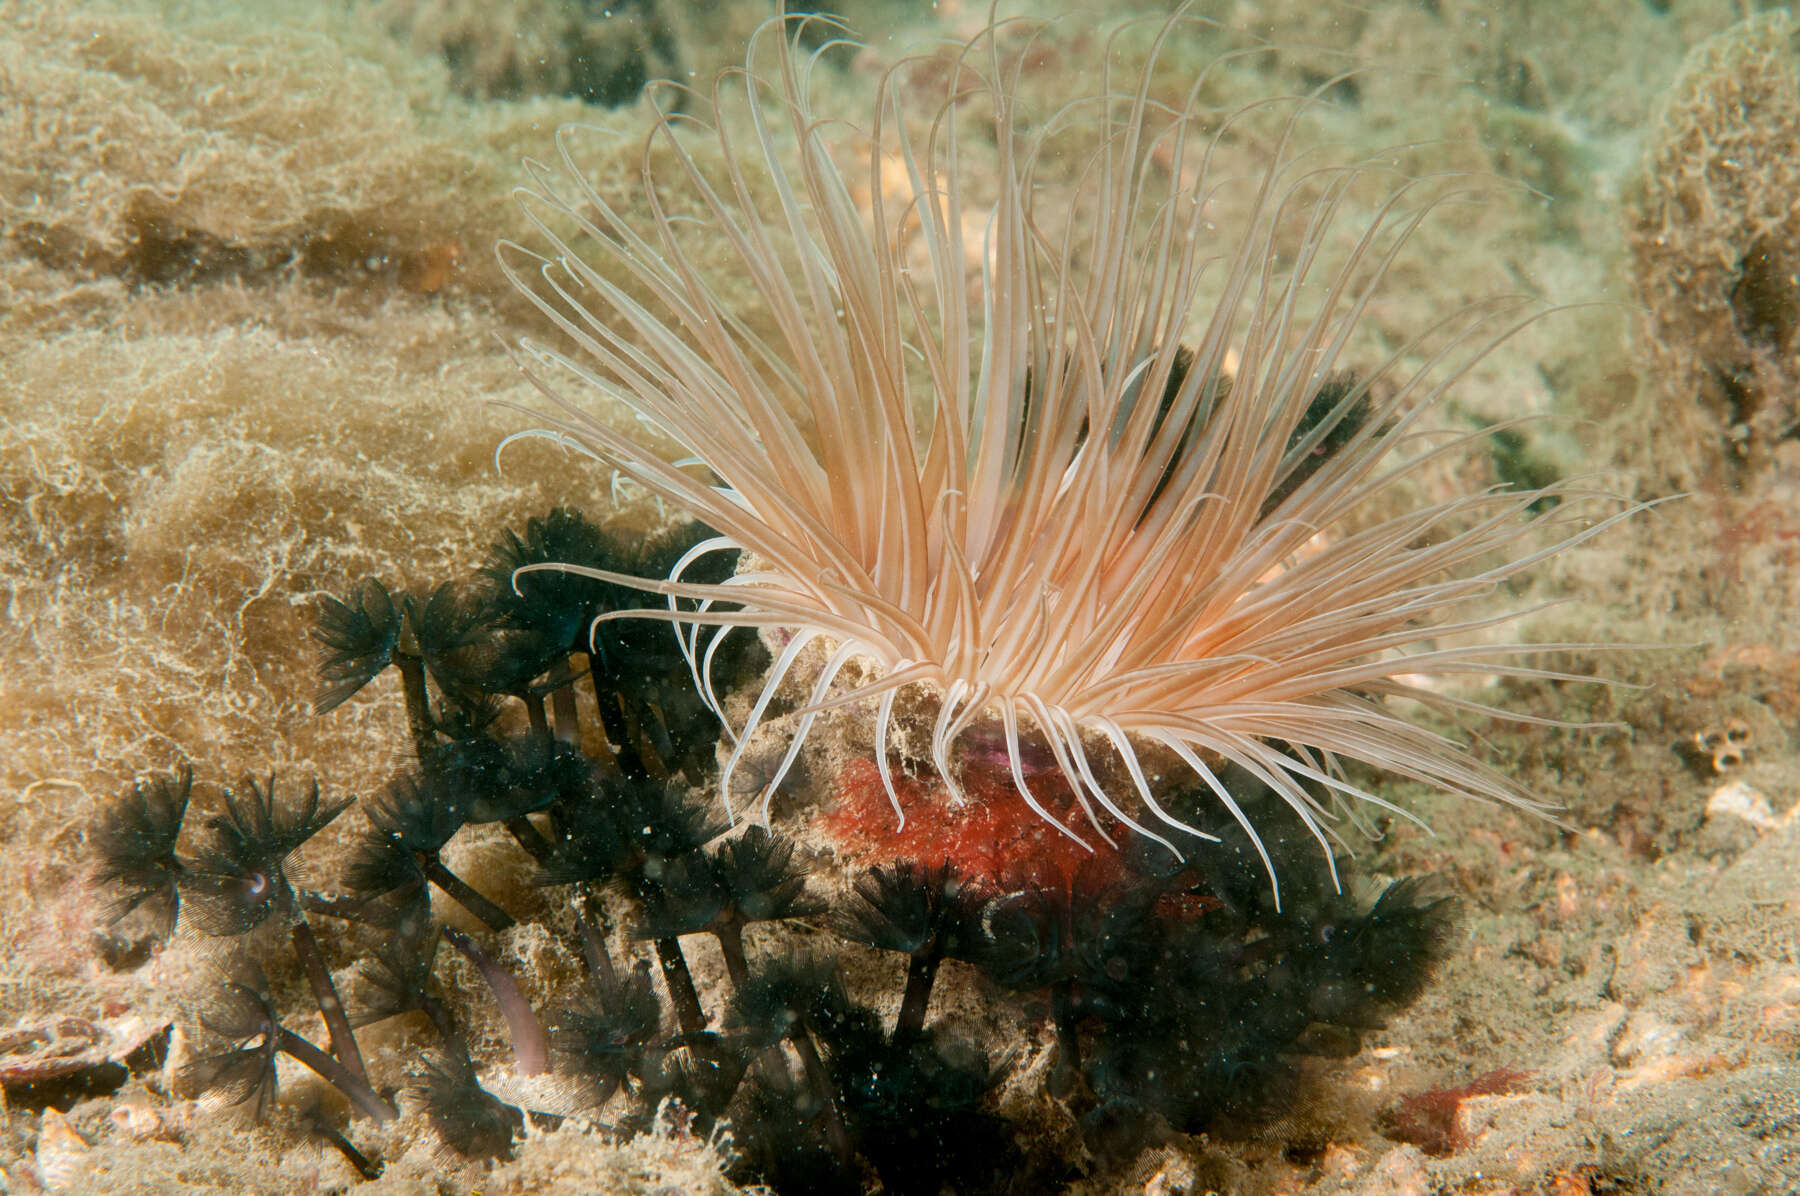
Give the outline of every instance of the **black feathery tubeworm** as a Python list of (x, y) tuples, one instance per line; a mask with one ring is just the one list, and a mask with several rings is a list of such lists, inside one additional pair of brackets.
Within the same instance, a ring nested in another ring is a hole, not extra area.
[(310, 1069), (336, 1087), (358, 1111), (378, 1122), (392, 1121), (396, 1112), (374, 1092), (365, 1077), (283, 1026), (259, 976), (243, 981), (226, 981), (214, 996), (212, 1009), (202, 1016), (202, 1025), (233, 1044), (224, 1051), (200, 1057), (188, 1066), (187, 1076), (200, 1090), (222, 1089), (238, 1103), (253, 1102), (255, 1115), (260, 1121), (274, 1099), (276, 1087), (276, 1056), (285, 1053)]

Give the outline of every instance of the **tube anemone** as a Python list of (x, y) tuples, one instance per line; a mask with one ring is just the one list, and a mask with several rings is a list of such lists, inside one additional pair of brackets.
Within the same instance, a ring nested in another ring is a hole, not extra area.
[[(886, 756), (900, 692), (912, 687), (936, 701), (929, 755), (953, 795), (958, 739), (979, 722), (1023, 804), (1088, 847), (1125, 827), (1179, 852), (1203, 834), (1163, 808), (1151, 774), (1178, 759), (1271, 858), (1220, 773), (1233, 764), (1281, 796), (1331, 857), (1332, 823), (1360, 802), (1404, 814), (1345, 775), (1343, 758), (1468, 796), (1542, 809), (1508, 777), (1390, 706), (1399, 697), (1458, 714), (1499, 712), (1420, 682), (1455, 674), (1560, 676), (1518, 660), (1556, 645), (1438, 643), (1515, 619), (1472, 606), (1500, 583), (1606, 525), (1577, 487), (1489, 490), (1390, 514), (1396, 491), (1473, 440), (1429, 436), (1424, 420), (1474, 364), (1539, 310), (1506, 300), (1448, 318), (1352, 381), (1339, 362), (1407, 238), (1438, 204), (1488, 182), (1402, 178), (1375, 164), (1332, 165), (1293, 148), (1306, 97), (1221, 114), (1201, 104), (1211, 67), (1177, 104), (1154, 99), (1157, 62), (1183, 18), (1164, 25), (1140, 73), (1028, 125), (1014, 107), (1019, 57), (1002, 53), (1003, 22), (938, 58), (939, 98), (914, 112), (921, 86), (904, 61), (882, 78), (866, 127), (854, 135), (813, 110), (810, 55), (784, 17), (761, 28), (743, 68), (720, 76), (708, 101), (662, 111), (643, 148), (640, 222), (586, 180), (569, 127), (555, 165), (532, 162), (521, 199), (550, 249), (502, 244), (501, 265), (564, 339), (519, 343), (524, 368), (548, 403), (535, 434), (574, 446), (717, 530), (661, 580), (574, 569), (667, 598), (666, 608), (603, 617), (657, 617), (674, 624), (704, 698), (725, 719), (701, 628), (776, 629), (774, 665), (733, 736), (720, 787), (731, 810), (733, 774), (780, 687), (816, 667), (785, 719), (788, 748), (758, 797), (762, 812), (822, 712), (851, 706), (871, 712), (876, 764), (898, 817), (906, 817)], [(1281, 116), (1274, 154), (1249, 178), (1215, 165), (1221, 143), (1271, 111)], [(750, 562), (722, 585), (683, 581), (695, 559), (732, 548)], [(1081, 816), (1059, 819), (1040, 797), (1050, 772), (1065, 781)], [(1069, 140), (1088, 147), (1067, 188), (1046, 179)], [(1240, 207), (1248, 214), (1227, 232), (1213, 214)]]

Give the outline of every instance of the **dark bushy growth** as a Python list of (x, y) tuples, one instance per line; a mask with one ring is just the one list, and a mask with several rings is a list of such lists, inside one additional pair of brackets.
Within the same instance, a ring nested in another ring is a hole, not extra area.
[(327, 650), (318, 668), (325, 685), (314, 707), (321, 714), (339, 706), (393, 664), (401, 630), (400, 610), (385, 587), (377, 580), (369, 579), (345, 600), (329, 597), (323, 598), (318, 612), (315, 637)]
[(262, 984), (226, 981), (214, 994), (210, 1009), (200, 1015), (202, 1027), (228, 1044), (221, 1050), (198, 1058), (187, 1066), (187, 1079), (199, 1090), (220, 1092), (233, 1102), (249, 1105), (258, 1121), (265, 1116), (276, 1095), (276, 1064), (280, 1046), (279, 1019)]
[(190, 798), (194, 775), (185, 764), (170, 774), (139, 778), (130, 791), (105, 812), (90, 836), (96, 857), (95, 881), (110, 892), (105, 919), (114, 924), (139, 907), (147, 907), (165, 932), (173, 926), (179, 906), (179, 884), (184, 869), (176, 854), (176, 844)]
[(444, 1151), (469, 1159), (490, 1159), (510, 1157), (514, 1138), (523, 1128), (523, 1113), (505, 1104), (480, 1087), (473, 1064), (460, 1041), (452, 1041), (440, 1050), (428, 1053), (408, 1078), (408, 1092), (422, 1108)]
[[(1450, 907), (1404, 880), (1365, 904), (1341, 893), (1301, 821), (1252, 777), (1227, 770), (1220, 777), (1267, 843), (1284, 889), (1278, 910), (1257, 846), (1210, 792), (1167, 795), (1170, 810), (1219, 839), (1183, 861), (1143, 844), (1058, 888), (965, 879), (951, 864), (878, 866), (853, 879), (847, 900), (829, 910), (808, 880), (814, 862), (787, 837), (758, 826), (731, 833), (715, 803), (695, 793), (713, 782), (719, 722), (694, 693), (678, 637), (665, 623), (601, 618), (642, 603), (639, 592), (542, 564), (664, 575), (709, 535), (700, 528), (625, 543), (561, 508), (502, 538), (476, 578), (397, 598), (373, 579), (319, 609), (324, 709), (339, 704), (389, 666), (399, 671), (417, 759), (362, 806), (346, 863), (327, 889), (297, 887), (289, 861), (351, 803), (247, 781), (200, 820), (194, 848), (179, 849), (193, 779), (186, 769), (140, 782), (95, 826), (96, 876), (116, 897), (110, 917), (146, 907), (239, 945), (202, 1026), (222, 1045), (189, 1068), (190, 1084), (223, 1091), (261, 1117), (275, 1098), (276, 1056), (288, 1053), (338, 1087), (359, 1115), (387, 1121), (396, 1110), (368, 1081), (353, 1028), (416, 1013), (436, 1038), (401, 1086), (405, 1107), (422, 1110), (448, 1157), (507, 1158), (528, 1115), (484, 1090), (459, 1024), (476, 1000), (497, 1003), (521, 1074), (557, 1071), (586, 1119), (613, 1135), (641, 1131), (673, 1100), (704, 1130), (728, 1119), (745, 1174), (782, 1192), (995, 1193), (1020, 1191), (1029, 1168), (991, 1097), (1011, 1061), (958, 1038), (929, 1015), (935, 980), (946, 960), (978, 971), (993, 994), (1045, 1012), (1058, 1044), (1048, 1092), (1078, 1118), (1096, 1155), (1132, 1150), (1160, 1125), (1199, 1130), (1219, 1115), (1246, 1116), (1283, 1089), (1295, 1058), (1330, 1037), (1349, 1042), (1418, 993), (1446, 936)], [(518, 917), (448, 868), (444, 853), (471, 824), (503, 825), (535, 883), (579, 911), (625, 910), (630, 959), (618, 962), (592, 918), (577, 919), (588, 975), (573, 999), (539, 1012), (497, 948), (432, 920), (433, 889), (497, 932)], [(329, 1053), (288, 1030), (256, 965), (275, 945), (261, 927), (286, 927), (331, 1039)], [(868, 948), (905, 958), (906, 983), (891, 1025), (846, 981), (841, 959)], [(731, 995), (709, 1011), (687, 966), (692, 935), (717, 940)], [(343, 1007), (309, 916), (343, 920), (333, 951), (354, 966), (353, 1006)], [(761, 668), (755, 637), (741, 632), (713, 654), (713, 676), (727, 689), (736, 670)], [(447, 991), (440, 980), (446, 940), (481, 976), (480, 993)], [(734, 554), (707, 551), (690, 560), (685, 577), (716, 582), (730, 573)], [(335, 1127), (319, 1127), (365, 1175), (379, 1170)], [(1362, 416), (1322, 397), (1318, 424), (1352, 427)], [(787, 926), (801, 918), (857, 947)]]
[(225, 791), (224, 808), (205, 819), (206, 838), (199, 852), (182, 866), (181, 883), (187, 911), (204, 933), (223, 936), (242, 934), (260, 925), (272, 915), (289, 915), (295, 909), (295, 898), (287, 873), (288, 862), (298, 849), (349, 807), (353, 798), (324, 804), (317, 783), (310, 785), (298, 800), (288, 805), (277, 801), (275, 776), (271, 775), (265, 786), (247, 778), (239, 788)]
[(551, 1045), (563, 1072), (587, 1084), (587, 1095), (595, 1109), (601, 1107), (633, 1076), (661, 1076), (665, 1045), (662, 1004), (653, 987), (648, 961), (639, 961), (628, 976), (591, 975), (578, 1004), (560, 1010), (549, 1030)]
[[(1098, 1099), (1156, 1111), (1178, 1129), (1199, 1129), (1218, 1113), (1255, 1117), (1288, 1091), (1296, 1056), (1330, 1041), (1350, 1044), (1420, 992), (1454, 927), (1453, 907), (1417, 880), (1390, 884), (1370, 906), (1337, 887), (1298, 819), (1273, 793), (1250, 784), (1241, 773), (1225, 777), (1273, 853), (1282, 884), (1279, 912), (1260, 858), (1240, 825), (1192, 794), (1182, 815), (1221, 840), (1191, 867), (1142, 880), (1152, 904), (1130, 903), (1145, 915), (1095, 924), (1081, 963), (1071, 974), (1083, 1010), (1101, 1026), (1088, 1074)], [(1181, 918), (1157, 918), (1156, 910), (1175, 902), (1191, 912)]]
[(225, 980), (212, 994), (210, 1008), (200, 1017), (203, 1028), (226, 1043), (223, 1050), (198, 1057), (184, 1069), (184, 1082), (201, 1091), (220, 1091), (235, 1103), (248, 1104), (259, 1121), (265, 1116), (276, 1095), (278, 1055), (287, 1054), (333, 1084), (361, 1114), (382, 1123), (393, 1119), (396, 1113), (368, 1084), (360, 1073), (360, 1061), (354, 1070), (345, 1061), (327, 1054), (283, 1026), (260, 970), (251, 968), (243, 978)]

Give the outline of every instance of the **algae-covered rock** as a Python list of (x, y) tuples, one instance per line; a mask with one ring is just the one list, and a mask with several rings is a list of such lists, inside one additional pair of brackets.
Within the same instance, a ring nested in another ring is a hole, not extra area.
[(651, 78), (682, 78), (682, 55), (675, 29), (654, 0), (584, 0), (571, 4), (534, 0), (494, 3), (489, 0), (393, 0), (385, 8), (396, 29), (410, 34), (419, 46), (442, 54), (457, 90), (469, 95), (504, 98), (532, 95), (565, 96), (608, 107), (631, 103)]
[(1794, 356), (1800, 326), (1800, 114), (1800, 32), (1786, 10), (1753, 18), (1700, 45), (1689, 55), (1647, 149), (1642, 170), (1626, 206), (1625, 221), (1638, 291), (1648, 310), (1650, 349), (1671, 405), (1697, 403), (1739, 453), (1751, 456), (1800, 429), (1800, 364)]

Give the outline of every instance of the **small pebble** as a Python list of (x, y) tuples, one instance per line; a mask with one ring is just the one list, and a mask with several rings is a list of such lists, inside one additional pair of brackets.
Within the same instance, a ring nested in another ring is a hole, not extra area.
[(1768, 797), (1756, 789), (1740, 781), (1733, 781), (1721, 786), (1712, 793), (1706, 804), (1706, 814), (1709, 819), (1728, 817), (1738, 819), (1765, 831), (1776, 829), (1784, 821), (1775, 815)]

